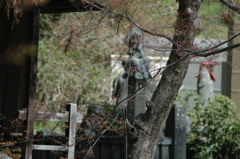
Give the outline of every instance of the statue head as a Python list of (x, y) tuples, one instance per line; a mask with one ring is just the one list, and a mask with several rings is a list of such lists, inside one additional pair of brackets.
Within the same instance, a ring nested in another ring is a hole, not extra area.
[(143, 48), (143, 42), (144, 38), (143, 33), (138, 27), (135, 27), (131, 29), (127, 36), (127, 44), (131, 51), (132, 50), (137, 51), (141, 52), (141, 51)]
[(217, 64), (215, 62), (209, 61), (205, 61), (201, 63), (201, 67), (205, 67), (208, 68), (212, 73), (214, 66)]

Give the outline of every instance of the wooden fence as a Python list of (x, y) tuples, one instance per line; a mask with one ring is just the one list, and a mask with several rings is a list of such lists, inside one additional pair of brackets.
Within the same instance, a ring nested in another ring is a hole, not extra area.
[[(67, 109), (65, 113), (61, 113), (41, 112), (39, 111), (35, 112), (35, 121), (52, 121), (65, 122), (66, 124), (66, 136), (68, 136), (68, 142), (67, 144), (63, 146), (59, 145), (50, 145), (40, 144), (42, 145), (36, 144), (27, 144), (26, 146), (26, 150), (27, 154), (25, 155), (25, 159), (32, 159), (32, 150), (53, 151), (67, 151), (68, 153), (67, 155), (68, 159), (74, 159), (75, 155), (75, 142), (77, 123), (82, 123), (82, 115), (77, 112), (77, 105), (72, 103), (67, 105)], [(20, 110), (19, 113), (19, 119), (25, 120), (29, 120), (27, 118), (27, 113), (32, 113), (27, 111), (25, 108), (25, 110)], [(34, 132), (33, 131), (28, 129), (26, 131), (30, 132)], [(28, 142), (32, 142), (34, 141), (30, 141)], [(33, 136), (33, 135), (34, 134), (30, 135)], [(33, 145), (32, 146), (32, 147), (29, 146)]]
[[(186, 159), (186, 113), (184, 108), (180, 105), (174, 105), (166, 122), (166, 126), (164, 135), (159, 141), (155, 155), (154, 159)], [(73, 139), (68, 141), (68, 146), (58, 146), (56, 145), (50, 146), (55, 143), (48, 137), (46, 137), (42, 140), (37, 141), (36, 144), (34, 142), (33, 151), (33, 159), (44, 159), (49, 158), (54, 159), (58, 159), (62, 157), (68, 156), (68, 159), (74, 157), (77, 159), (83, 159), (84, 154), (74, 154), (75, 149), (75, 145), (80, 146), (74, 141), (75, 137), (74, 134), (70, 135), (70, 133), (68, 137)], [(125, 150), (124, 146), (125, 142), (124, 135), (120, 135), (116, 136), (102, 136), (93, 149), (95, 159), (124, 159)], [(36, 120), (42, 120), (42, 118), (49, 120), (50, 116), (52, 121), (61, 121), (71, 123), (71, 120), (74, 120), (73, 116), (71, 114), (75, 108), (68, 111), (60, 114), (56, 113), (54, 118), (52, 118), (55, 114), (38, 112), (36, 116)], [(26, 120), (26, 112), (22, 111), (19, 117)], [(77, 115), (76, 120), (81, 121), (82, 119), (81, 115)], [(51, 151), (35, 151), (38, 150), (47, 150), (53, 150)], [(64, 151), (68, 151), (68, 155), (64, 152)], [(75, 133), (75, 130), (71, 131)]]

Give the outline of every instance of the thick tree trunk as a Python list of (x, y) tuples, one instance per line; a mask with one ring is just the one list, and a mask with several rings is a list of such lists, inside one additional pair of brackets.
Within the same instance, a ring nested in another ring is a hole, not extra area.
[[(178, 91), (181, 86), (187, 71), (189, 63), (189, 58), (185, 58), (185, 59), (172, 65), (165, 69), (160, 82), (152, 98), (149, 106), (147, 110), (144, 114), (137, 116), (133, 123), (131, 128), (129, 129), (131, 134), (128, 137), (128, 146), (127, 153), (128, 159), (152, 159), (154, 155), (158, 141), (159, 141), (161, 133), (163, 130), (165, 123), (170, 111), (172, 105), (177, 95)], [(175, 50), (178, 49), (192, 49), (193, 43), (195, 36), (195, 31), (194, 22), (197, 18), (198, 10), (200, 6), (201, 0), (179, 0), (179, 7), (177, 21), (176, 20), (174, 39), (176, 45), (173, 45), (173, 51), (171, 52), (169, 60), (167, 64), (171, 64), (177, 61), (187, 54), (184, 50)]]

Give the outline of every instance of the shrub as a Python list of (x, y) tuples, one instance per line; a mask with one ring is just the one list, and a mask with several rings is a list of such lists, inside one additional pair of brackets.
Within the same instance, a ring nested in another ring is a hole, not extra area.
[(194, 99), (195, 107), (191, 110), (188, 111), (188, 115), (190, 116), (192, 124), (191, 127), (191, 131), (188, 136), (188, 148), (190, 152), (191, 150), (192, 156), (189, 158), (204, 159), (221, 159), (227, 157), (237, 159), (240, 155), (240, 131), (239, 133), (240, 127), (239, 116), (236, 112), (236, 108), (232, 101), (227, 97), (222, 95), (218, 95), (218, 96), (210, 98), (204, 105), (200, 104), (199, 100), (195, 95)]

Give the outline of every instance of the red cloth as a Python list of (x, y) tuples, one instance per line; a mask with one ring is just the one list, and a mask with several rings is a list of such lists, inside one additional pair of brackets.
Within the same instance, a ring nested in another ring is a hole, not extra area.
[[(202, 62), (201, 64), (204, 68), (204, 66), (209, 66), (214, 67), (215, 65), (215, 63), (211, 61), (204, 61), (206, 62)], [(216, 79), (213, 74), (211, 70), (210, 69), (206, 67), (206, 68), (208, 71), (212, 80), (215, 81)]]
[(207, 69), (209, 73), (212, 80), (215, 81), (216, 79), (210, 69)]

